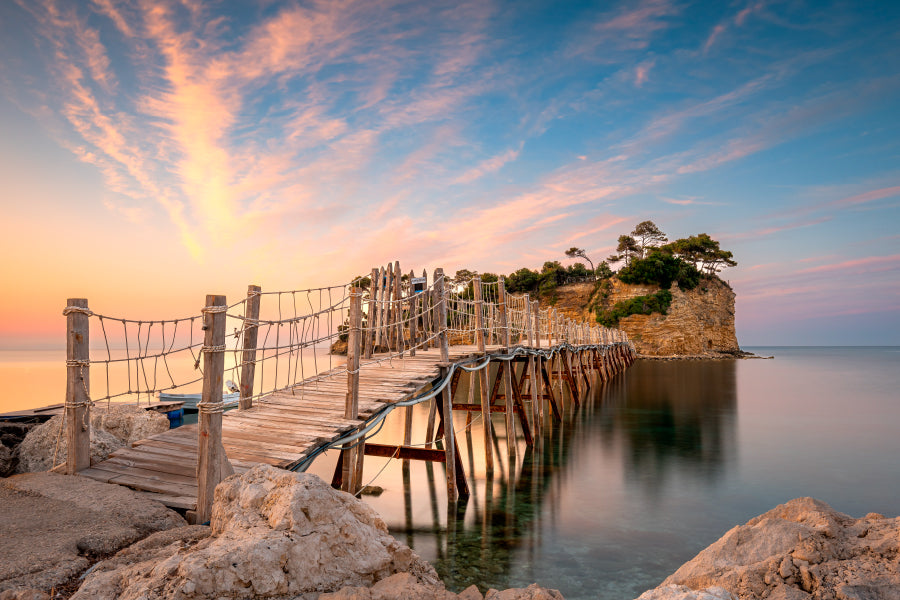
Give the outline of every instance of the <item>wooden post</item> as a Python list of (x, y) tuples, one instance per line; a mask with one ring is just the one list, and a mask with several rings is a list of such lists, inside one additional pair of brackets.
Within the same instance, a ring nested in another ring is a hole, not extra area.
[[(492, 423), (490, 405), (490, 399), (488, 393), (488, 378), (490, 371), (489, 366), (476, 372), (479, 389), (483, 424), (486, 468), (487, 475), (489, 479), (493, 471), (494, 465), (493, 454)], [(486, 354), (484, 325), (483, 318), (483, 305), (482, 284), (480, 276), (476, 276), (473, 281), (473, 286), (475, 309), (475, 335), (477, 348), (480, 353)]]
[[(532, 403), (532, 426), (534, 430), (535, 438), (540, 432), (540, 408), (541, 401), (538, 391), (538, 387), (537, 374), (535, 364), (535, 356), (529, 355), (527, 364), (530, 386), (530, 395)], [(535, 344), (535, 332), (533, 324), (533, 315), (532, 304), (530, 300), (530, 296), (526, 293), (525, 298), (525, 327), (527, 334), (527, 343), (530, 348), (534, 348)]]
[(390, 352), (394, 349), (394, 336), (395, 332), (394, 323), (394, 312), (393, 293), (395, 273), (394, 273), (393, 264), (389, 262), (387, 266), (385, 288), (384, 292), (385, 310), (385, 320), (384, 342)]
[(368, 309), (367, 320), (367, 325), (365, 333), (364, 352), (365, 359), (371, 358), (373, 352), (375, 324), (375, 316), (377, 303), (376, 292), (376, 282), (378, 275), (378, 270), (374, 267), (371, 271), (370, 280)]
[(65, 410), (67, 430), (67, 446), (66, 473), (72, 475), (79, 471), (90, 467), (90, 436), (91, 432), (90, 409), (89, 319), (90, 315), (87, 299), (79, 298), (70, 298), (63, 313), (67, 318), (67, 376)]
[[(542, 371), (543, 359), (540, 356), (536, 357), (535, 374), (536, 378), (534, 384), (538, 400), (538, 427), (540, 432), (543, 432), (544, 424), (544, 400), (543, 379), (537, 375)], [(537, 350), (541, 348), (541, 322), (539, 302), (536, 299), (533, 303), (534, 327), (536, 346)]]
[(403, 333), (402, 307), (400, 301), (402, 296), (401, 287), (401, 281), (402, 275), (399, 261), (395, 261), (393, 289), (393, 298), (394, 302), (393, 306), (394, 322), (394, 337), (396, 340), (395, 350), (402, 354), (404, 348)]
[[(446, 461), (447, 485), (447, 491), (448, 502), (456, 502), (460, 496), (457, 488), (455, 467), (456, 457), (455, 429), (453, 424), (452, 401), (450, 386), (446, 385), (441, 394), (442, 400), (441, 405), (444, 424), (444, 441)], [(444, 293), (445, 283), (443, 269), (436, 269), (434, 275), (434, 285), (437, 302), (435, 313), (440, 324), (439, 331), (440, 351), (441, 361), (446, 364), (449, 360), (449, 344), (447, 328), (447, 307)], [(448, 367), (441, 366), (441, 373), (442, 379), (447, 377)]]
[(203, 315), (204, 330), (203, 361), (204, 365), (202, 398), (198, 406), (198, 463), (197, 470), (198, 492), (196, 513), (191, 518), (197, 523), (204, 523), (210, 520), (215, 486), (234, 472), (222, 446), (223, 390), (226, 315), (226, 297), (219, 295), (207, 295)]
[(417, 316), (416, 312), (417, 296), (414, 291), (413, 285), (413, 281), (415, 274), (412, 269), (409, 274), (408, 287), (408, 295), (409, 315), (408, 322), (410, 355), (415, 357), (415, 348), (417, 344)]
[(410, 356), (415, 357), (418, 344), (419, 331), (418, 330), (418, 306), (419, 302), (418, 294), (412, 294), (409, 299), (410, 315), (409, 323), (410, 341)]
[[(347, 369), (347, 390), (345, 398), (345, 419), (357, 420), (359, 416), (359, 366), (360, 360), (362, 312), (361, 308), (362, 298), (362, 288), (353, 287), (350, 294)], [(359, 460), (357, 453), (364, 453), (364, 447), (360, 444), (351, 450), (346, 444), (343, 453), (343, 465), (342, 490), (355, 495), (357, 483), (360, 479), (358, 475), (358, 465)]]
[(261, 290), (260, 286), (254, 285), (249, 285), (245, 307), (245, 318), (243, 326), (243, 345), (241, 363), (240, 396), (240, 410), (251, 409), (252, 403), (255, 374), (256, 354), (258, 335), (258, 326)]
[(420, 298), (422, 318), (421, 322), (422, 326), (422, 346), (423, 350), (427, 350), (432, 347), (431, 334), (431, 328), (433, 323), (433, 319), (430, 311), (432, 306), (433, 291), (426, 285), (425, 290), (420, 294)]
[[(515, 442), (515, 424), (513, 412), (514, 411), (512, 383), (513, 365), (512, 361), (508, 361), (504, 366), (503, 373), (504, 391), (506, 410), (506, 436), (508, 453), (512, 454), (516, 451)], [(500, 325), (502, 336), (502, 343), (507, 353), (510, 349), (510, 339), (506, 301), (505, 278), (500, 276), (498, 282), (498, 306)]]
[(380, 352), (380, 347), (382, 344), (382, 328), (384, 315), (383, 296), (385, 270), (382, 266), (378, 273), (378, 281), (376, 289), (376, 314), (374, 322), (375, 331), (374, 352)]

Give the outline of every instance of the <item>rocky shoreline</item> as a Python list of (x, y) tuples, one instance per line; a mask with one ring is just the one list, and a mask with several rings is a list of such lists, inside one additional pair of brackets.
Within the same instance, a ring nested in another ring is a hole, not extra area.
[[(0, 600), (47, 600), (51, 591), (59, 598), (114, 600), (210, 600), (220, 598), (299, 600), (376, 600), (438, 598), (445, 600), (560, 600), (561, 592), (537, 586), (480, 592), (474, 585), (457, 594), (447, 590), (432, 566), (390, 535), (383, 521), (367, 504), (326, 484), (319, 477), (260, 465), (217, 486), (210, 526), (188, 526), (176, 513), (142, 495), (122, 487), (53, 473), (29, 473), (0, 480), (4, 535), (0, 547)], [(871, 514), (857, 520), (811, 498), (798, 498), (734, 528), (666, 579), (660, 586), (641, 595), (639, 600), (895, 600), (900, 598), (900, 519)]]
[(698, 354), (682, 354), (662, 355), (642, 354), (638, 353), (637, 358), (645, 360), (664, 361), (703, 360), (724, 360), (747, 359), (774, 359), (774, 356), (762, 356), (741, 350), (736, 351), (718, 352), (709, 352)]

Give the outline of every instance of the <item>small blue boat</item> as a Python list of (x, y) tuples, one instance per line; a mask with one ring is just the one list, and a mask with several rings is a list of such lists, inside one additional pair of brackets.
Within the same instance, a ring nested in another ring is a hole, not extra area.
[[(182, 394), (163, 392), (159, 392), (159, 399), (161, 402), (168, 401), (184, 403), (183, 409), (185, 413), (194, 413), (198, 412), (197, 405), (202, 399), (202, 393), (196, 393)], [(240, 395), (237, 391), (232, 393), (223, 393), (223, 402), (226, 410), (235, 408), (239, 405)]]

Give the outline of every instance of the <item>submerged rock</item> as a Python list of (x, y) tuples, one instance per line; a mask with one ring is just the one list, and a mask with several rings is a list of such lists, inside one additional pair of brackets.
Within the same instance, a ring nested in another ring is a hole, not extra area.
[[(91, 408), (91, 463), (103, 461), (114, 451), (131, 443), (168, 430), (170, 422), (165, 415), (133, 405), (118, 405), (98, 405)], [(51, 469), (54, 465), (65, 462), (67, 455), (67, 439), (63, 415), (57, 415), (44, 423), (33, 428), (18, 447), (18, 465), (16, 469), (20, 473), (44, 471)]]
[(858, 520), (836, 511), (822, 501), (798, 497), (731, 530), (666, 579), (660, 587), (641, 596), (642, 600), (655, 600), (665, 598), (701, 598), (701, 596), (653, 595), (665, 588), (687, 586), (688, 592), (719, 586), (740, 599), (799, 600), (864, 600), (900, 600), (900, 518), (888, 518), (872, 513)]

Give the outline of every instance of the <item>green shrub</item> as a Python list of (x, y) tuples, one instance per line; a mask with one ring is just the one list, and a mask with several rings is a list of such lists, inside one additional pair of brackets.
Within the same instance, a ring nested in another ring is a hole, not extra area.
[(620, 319), (635, 314), (646, 314), (659, 313), (665, 315), (672, 301), (672, 293), (667, 290), (662, 290), (651, 295), (641, 296), (619, 302), (607, 311), (597, 307), (597, 322), (606, 327), (616, 327)]
[(618, 271), (618, 278), (623, 282), (629, 284), (656, 284), (665, 289), (669, 289), (673, 281), (677, 281), (680, 287), (685, 290), (692, 289), (699, 283), (701, 274), (693, 265), (673, 255), (658, 251), (653, 251), (644, 259), (632, 259), (630, 263)]

